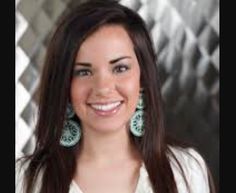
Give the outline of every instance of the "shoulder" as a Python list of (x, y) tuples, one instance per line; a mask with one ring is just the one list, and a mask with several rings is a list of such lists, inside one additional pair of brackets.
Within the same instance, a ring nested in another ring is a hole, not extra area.
[[(26, 160), (25, 158), (22, 158), (15, 161), (15, 193), (22, 193), (24, 192), (25, 184), (25, 174), (28, 167), (30, 163), (30, 160)], [(38, 193), (39, 191), (39, 177), (40, 179), (42, 174), (40, 171), (39, 176), (38, 178), (37, 178), (35, 187), (33, 193)]]
[(15, 189), (16, 193), (21, 193), (23, 192), (24, 184), (24, 178), (25, 172), (28, 166), (29, 162), (24, 159), (25, 158), (21, 158), (15, 161)]
[(178, 189), (182, 189), (184, 190), (179, 192), (187, 192), (186, 187), (184, 180), (183, 173), (184, 173), (187, 182), (192, 193), (209, 193), (209, 187), (208, 178), (207, 167), (205, 161), (201, 155), (194, 149), (192, 148), (187, 148), (172, 147), (168, 148), (170, 149), (169, 157), (171, 165), (174, 175)]
[(204, 170), (206, 166), (205, 160), (203, 158), (200, 154), (200, 153), (195, 150), (196, 149), (190, 148), (172, 147), (170, 147), (171, 154), (168, 154), (168, 156), (170, 160), (172, 163), (176, 161), (174, 161), (174, 156), (180, 162), (181, 166), (185, 168), (186, 169), (197, 169), (194, 167), (198, 167), (199, 170), (200, 168)]

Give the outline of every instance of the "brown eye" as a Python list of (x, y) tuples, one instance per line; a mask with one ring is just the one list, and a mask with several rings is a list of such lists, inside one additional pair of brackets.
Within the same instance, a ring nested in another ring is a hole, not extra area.
[(128, 65), (120, 64), (122, 65), (118, 65), (114, 67), (113, 72), (116, 73), (121, 73), (125, 72), (130, 69)]
[(81, 77), (88, 76), (92, 75), (92, 72), (90, 70), (86, 69), (78, 69), (80, 70), (75, 70), (73, 74), (73, 76), (77, 76)]

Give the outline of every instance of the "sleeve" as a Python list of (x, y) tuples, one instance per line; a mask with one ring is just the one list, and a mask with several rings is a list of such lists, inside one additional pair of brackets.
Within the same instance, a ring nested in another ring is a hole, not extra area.
[[(198, 152), (191, 148), (189, 148), (185, 150), (176, 149), (174, 148), (172, 152), (173, 152), (180, 164), (182, 168), (186, 178), (186, 180), (189, 186), (190, 192), (191, 193), (210, 193), (210, 189), (209, 186), (207, 169), (206, 164), (204, 160), (200, 154)], [(176, 182), (177, 188), (179, 193), (189, 193), (188, 188), (187, 188), (181, 171), (178, 165), (172, 158), (171, 160), (171, 164)]]
[(189, 172), (188, 177), (190, 188), (192, 193), (210, 193), (208, 178), (208, 176), (206, 164), (201, 155), (194, 150), (193, 149), (189, 149), (189, 152), (191, 156), (193, 157), (189, 156), (188, 162)]
[[(20, 160), (15, 163), (15, 193), (24, 193), (25, 184), (24, 181), (24, 175), (26, 170), (29, 165), (29, 161), (27, 161), (25, 162)], [(41, 184), (42, 178), (42, 171), (40, 171), (35, 183), (32, 193), (39, 193), (40, 191)]]
[(21, 161), (17, 161), (15, 164), (15, 193), (23, 193), (23, 186), (24, 176), (25, 168), (23, 166)]

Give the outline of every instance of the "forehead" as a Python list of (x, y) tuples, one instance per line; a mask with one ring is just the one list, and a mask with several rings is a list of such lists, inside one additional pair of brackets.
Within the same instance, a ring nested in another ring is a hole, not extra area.
[(85, 39), (85, 40), (81, 45), (76, 58), (78, 60), (82, 59), (86, 59), (98, 56), (99, 57), (107, 57), (107, 59), (112, 59), (108, 57), (112, 57), (113, 58), (121, 55), (128, 54), (134, 57), (134, 53), (133, 44), (127, 32), (123, 26), (121, 25), (106, 25), (101, 27)]

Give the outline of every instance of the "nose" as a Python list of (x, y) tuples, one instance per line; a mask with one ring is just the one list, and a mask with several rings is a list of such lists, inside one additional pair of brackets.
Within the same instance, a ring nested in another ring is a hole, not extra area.
[(97, 75), (97, 77), (95, 79), (94, 87), (94, 91), (96, 96), (107, 96), (114, 91), (115, 87), (115, 81), (113, 76), (109, 74), (105, 73), (104, 73)]

